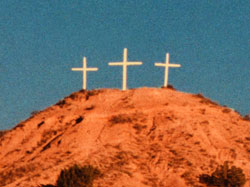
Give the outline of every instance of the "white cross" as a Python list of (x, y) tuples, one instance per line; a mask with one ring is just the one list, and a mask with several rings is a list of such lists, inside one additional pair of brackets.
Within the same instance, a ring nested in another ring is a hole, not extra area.
[(83, 73), (83, 89), (86, 90), (87, 84), (87, 71), (98, 71), (98, 68), (87, 68), (87, 62), (86, 57), (83, 57), (83, 67), (81, 68), (72, 68), (72, 71), (82, 71)]
[(169, 67), (181, 67), (181, 65), (179, 64), (169, 64), (169, 53), (166, 53), (166, 62), (164, 63), (155, 63), (155, 66), (165, 67), (165, 76), (164, 83), (164, 87), (167, 87), (168, 81), (168, 71)]
[(124, 48), (123, 58), (123, 62), (109, 62), (109, 65), (112, 66), (123, 66), (123, 83), (122, 90), (126, 90), (127, 88), (127, 66), (132, 65), (142, 65), (142, 62), (128, 62), (127, 59), (127, 48)]

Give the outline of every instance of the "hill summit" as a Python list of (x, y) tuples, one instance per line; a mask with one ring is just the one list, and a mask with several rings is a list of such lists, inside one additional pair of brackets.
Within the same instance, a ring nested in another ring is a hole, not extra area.
[(47, 109), (35, 113), (27, 120), (19, 123), (16, 127), (3, 133), (0, 138), (0, 186), (13, 187), (36, 187), (42, 184), (55, 184), (61, 170), (75, 164), (84, 165), (90, 165), (97, 168), (103, 175), (95, 180), (93, 186), (106, 187), (110, 186), (119, 187), (143, 187), (150, 186), (161, 187), (206, 186), (198, 181), (201, 174), (210, 174), (220, 165), (226, 161), (242, 169), (246, 177), (246, 186), (250, 187), (250, 120), (245, 120), (236, 112), (229, 108), (221, 106), (199, 94), (192, 94), (184, 93), (168, 88), (140, 88), (123, 91), (112, 89), (104, 89), (88, 91), (81, 90), (70, 95)]

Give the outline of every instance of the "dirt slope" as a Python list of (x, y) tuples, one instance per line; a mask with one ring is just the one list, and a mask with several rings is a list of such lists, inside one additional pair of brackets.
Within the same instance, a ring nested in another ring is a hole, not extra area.
[(243, 169), (247, 179), (246, 187), (250, 187), (250, 122), (242, 119), (239, 114), (228, 108), (220, 106), (201, 95), (196, 95), (184, 93), (170, 89), (145, 88), (124, 91), (109, 89), (96, 90), (86, 92), (82, 91), (74, 93), (50, 107), (34, 115), (30, 118), (20, 123), (13, 129), (5, 133), (0, 139), (0, 186), (15, 187), (36, 187), (40, 184), (55, 184), (57, 177), (62, 169), (75, 163), (82, 164), (90, 164), (98, 168), (105, 175), (94, 182), (94, 186), (134, 187), (159, 186), (165, 187), (202, 186), (199, 182), (198, 176), (203, 173), (210, 174), (219, 165), (225, 161), (229, 161), (236, 166)]

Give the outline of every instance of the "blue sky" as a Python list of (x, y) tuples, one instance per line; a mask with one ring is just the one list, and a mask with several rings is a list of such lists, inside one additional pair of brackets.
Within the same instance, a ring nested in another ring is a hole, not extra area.
[(170, 52), (170, 62), (182, 64), (182, 68), (170, 68), (169, 83), (181, 91), (192, 93), (200, 93), (222, 104), (236, 109), (244, 115), (250, 114), (250, 4), (248, 0), (237, 1), (233, 0), (191, 0), (187, 1), (181, 0), (83, 0), (42, 0), (38, 1), (28, 0), (23, 1), (15, 0), (0, 0), (0, 129), (12, 128), (17, 123), (29, 117), (31, 112), (43, 109), (55, 103), (60, 99), (82, 88), (82, 74), (78, 72), (72, 72), (71, 67), (81, 67), (83, 55), (87, 57), (88, 67), (98, 67), (100, 71), (88, 73), (88, 89), (103, 88), (121, 88), (122, 71), (120, 67), (108, 67), (108, 61), (122, 61), (123, 48), (128, 48), (128, 61), (142, 61), (144, 65), (128, 68), (128, 88), (145, 87), (160, 87), (163, 83), (164, 68), (154, 67), (154, 62), (164, 61), (166, 52)]

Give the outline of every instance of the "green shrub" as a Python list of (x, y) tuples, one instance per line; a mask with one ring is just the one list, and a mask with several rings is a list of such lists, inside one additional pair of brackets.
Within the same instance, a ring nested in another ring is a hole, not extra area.
[(217, 167), (216, 171), (213, 172), (211, 176), (207, 175), (208, 174), (203, 174), (199, 176), (201, 184), (202, 183), (204, 183), (208, 185), (209, 186), (229, 187), (243, 187), (246, 181), (245, 175), (244, 174), (241, 168), (236, 168), (238, 167), (233, 166), (230, 168), (229, 169), (228, 162), (224, 162), (224, 165), (219, 165), (221, 166)]
[(73, 165), (73, 166), (67, 169), (63, 169), (60, 174), (57, 180), (57, 187), (92, 187), (93, 180), (99, 176), (100, 174), (99, 170), (89, 165), (85, 166), (82, 167), (77, 165)]

